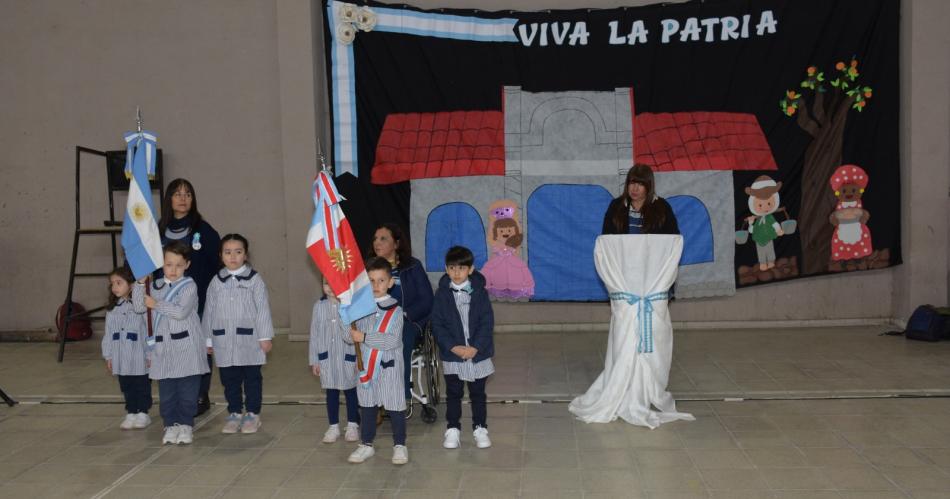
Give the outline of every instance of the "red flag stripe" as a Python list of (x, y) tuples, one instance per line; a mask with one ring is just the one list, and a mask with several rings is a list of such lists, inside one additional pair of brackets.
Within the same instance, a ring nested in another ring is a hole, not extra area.
[(329, 184), (328, 179), (326, 174), (321, 174), (319, 175), (322, 185), (323, 185), (331, 204), (338, 204), (339, 200), (334, 193), (334, 191)]
[(325, 233), (327, 234), (329, 249), (336, 249), (337, 245), (337, 241), (336, 232), (337, 228), (333, 226), (331, 214), (331, 207), (327, 205), (324, 205), (324, 219)]

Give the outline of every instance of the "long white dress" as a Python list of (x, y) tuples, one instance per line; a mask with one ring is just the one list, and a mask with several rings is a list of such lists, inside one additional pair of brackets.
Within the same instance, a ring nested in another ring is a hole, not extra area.
[(683, 245), (682, 235), (603, 235), (596, 240), (594, 253), (596, 269), (611, 296), (612, 313), (604, 369), (585, 394), (574, 399), (568, 408), (577, 418), (588, 423), (608, 423), (619, 417), (632, 424), (656, 428), (661, 424), (677, 420), (695, 420), (691, 414), (676, 411), (675, 402), (667, 387), (672, 359), (673, 339), (668, 303), (664, 293), (674, 284)]

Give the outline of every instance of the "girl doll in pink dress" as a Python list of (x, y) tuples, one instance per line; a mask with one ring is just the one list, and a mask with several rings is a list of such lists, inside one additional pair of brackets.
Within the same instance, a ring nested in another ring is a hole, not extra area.
[(533, 295), (535, 284), (532, 274), (520, 256), (518, 251), (524, 239), (515, 217), (515, 207), (513, 201), (494, 203), (490, 212), (491, 224), (490, 238), (491, 256), (481, 270), (486, 280), (486, 289), (491, 297), (496, 299), (526, 301)]

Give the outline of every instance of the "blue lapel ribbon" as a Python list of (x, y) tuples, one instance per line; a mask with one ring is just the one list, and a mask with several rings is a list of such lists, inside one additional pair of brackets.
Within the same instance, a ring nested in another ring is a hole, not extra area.
[(662, 300), (668, 300), (669, 296), (669, 291), (663, 291), (642, 297), (631, 293), (623, 292), (613, 292), (609, 294), (610, 300), (625, 301), (630, 305), (638, 305), (638, 322), (640, 333), (637, 344), (637, 353), (653, 353), (653, 328), (652, 323), (653, 307), (652, 302)]

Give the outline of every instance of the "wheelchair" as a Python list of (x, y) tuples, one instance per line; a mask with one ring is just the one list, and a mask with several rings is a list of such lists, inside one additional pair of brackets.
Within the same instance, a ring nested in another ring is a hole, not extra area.
[(407, 418), (412, 416), (417, 401), (421, 406), (421, 418), (423, 422), (430, 424), (436, 422), (438, 415), (435, 407), (440, 401), (443, 379), (443, 373), (437, 345), (431, 330), (431, 325), (427, 324), (417, 337), (416, 345), (411, 354), (409, 367), (410, 373), (410, 402), (407, 408)]

